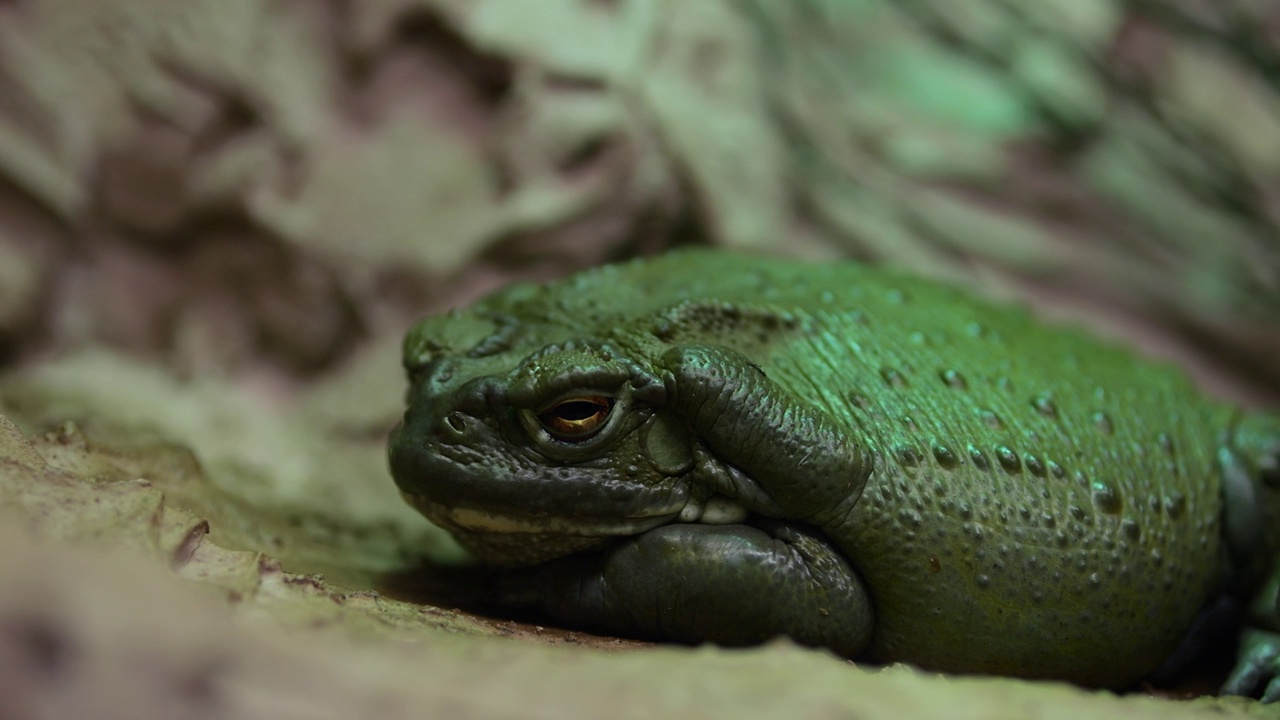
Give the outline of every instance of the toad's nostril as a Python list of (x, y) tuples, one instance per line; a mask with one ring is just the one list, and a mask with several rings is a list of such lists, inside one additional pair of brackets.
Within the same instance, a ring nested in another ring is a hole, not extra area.
[(467, 428), (465, 417), (460, 413), (455, 411), (448, 414), (444, 419), (446, 425), (456, 433), (462, 434)]

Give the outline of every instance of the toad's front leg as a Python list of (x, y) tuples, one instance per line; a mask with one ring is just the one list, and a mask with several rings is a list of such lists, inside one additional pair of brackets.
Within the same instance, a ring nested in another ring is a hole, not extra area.
[(795, 397), (742, 354), (725, 347), (689, 345), (670, 348), (661, 358), (670, 405), (683, 417), (701, 442), (728, 472), (715, 473), (731, 480), (717, 483), (715, 489), (757, 514), (804, 522), (830, 532), (844, 522), (861, 495), (873, 467), (865, 442), (853, 436), (822, 410)]

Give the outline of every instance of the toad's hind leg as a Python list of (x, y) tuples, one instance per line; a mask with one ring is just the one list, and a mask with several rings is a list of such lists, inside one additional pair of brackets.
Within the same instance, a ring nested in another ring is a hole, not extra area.
[(1280, 413), (1252, 413), (1244, 416), (1234, 430), (1229, 446), (1220, 452), (1224, 477), (1224, 520), (1229, 546), (1247, 585), (1258, 585), (1256, 578), (1264, 578), (1249, 606), (1249, 626), (1244, 634), (1236, 667), (1222, 688), (1226, 694), (1253, 695), (1260, 693), (1264, 702), (1280, 702)]

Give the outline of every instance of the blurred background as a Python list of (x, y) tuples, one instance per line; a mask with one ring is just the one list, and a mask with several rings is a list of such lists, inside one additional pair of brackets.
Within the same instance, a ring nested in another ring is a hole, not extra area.
[(391, 528), (396, 554), (443, 542), (394, 495), (384, 469), (382, 438), (401, 410), (400, 338), (416, 317), (463, 304), (513, 279), (557, 277), (587, 266), (693, 243), (821, 259), (850, 258), (899, 266), (1034, 306), (1051, 319), (1080, 322), (1188, 369), (1210, 393), (1246, 404), (1276, 403), (1280, 385), (1280, 3), (1179, 0), (789, 0), (470, 0), (25, 0), (0, 5), (0, 402), (29, 432), (71, 419), (117, 429), (127, 439), (146, 429), (189, 448), (215, 485), (254, 508), (276, 504), (305, 515)]
[(462, 303), (514, 277), (548, 277), (681, 243), (703, 243), (820, 258), (855, 257), (961, 281), (992, 294), (1074, 308), (1196, 366), (1219, 393), (1280, 396), (1280, 10), (1269, 2), (1177, 0), (915, 0), (489, 1), (25, 0), (0, 6), (0, 359), (8, 368), (101, 346), (188, 377), (208, 374), (273, 381), (285, 392), (325, 380), (422, 313)]
[(324, 571), (355, 586), (426, 559), (457, 559), (457, 549), (396, 498), (382, 459), (385, 433), (401, 412), (400, 338), (416, 317), (465, 303), (513, 279), (559, 277), (579, 268), (693, 243), (827, 260), (843, 257), (899, 266), (1033, 306), (1050, 319), (1081, 323), (1187, 368), (1211, 394), (1252, 405), (1280, 402), (1280, 3), (1268, 0), (263, 0), (18, 0), (0, 3), (0, 412), (57, 447), (112, 448), (102, 465), (63, 461), (100, 477), (149, 478), (170, 502), (210, 519), (211, 536), (228, 547), (270, 552), (293, 571)]
[(1276, 403), (1280, 386), (1280, 3), (1255, 1), (1147, 0), (788, 0), (363, 0), (25, 0), (0, 5), (0, 401), (30, 431), (72, 419), (120, 429), (130, 439), (145, 428), (189, 448), (216, 485), (254, 508), (277, 504), (305, 515), (395, 528), (397, 553), (437, 542), (392, 491), (382, 457), (385, 432), (401, 411), (400, 339), (416, 317), (470, 301), (512, 279), (557, 277), (588, 266), (692, 243), (821, 259), (848, 258), (899, 266), (1034, 306), (1049, 318), (1081, 323), (1187, 368), (1210, 393), (1247, 404)]

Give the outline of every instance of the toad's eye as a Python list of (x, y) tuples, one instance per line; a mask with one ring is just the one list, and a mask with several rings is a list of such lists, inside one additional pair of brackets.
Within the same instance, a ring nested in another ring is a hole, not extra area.
[(579, 441), (588, 439), (604, 426), (614, 406), (614, 399), (603, 396), (584, 396), (567, 398), (537, 416), (538, 421), (546, 431), (562, 441)]

